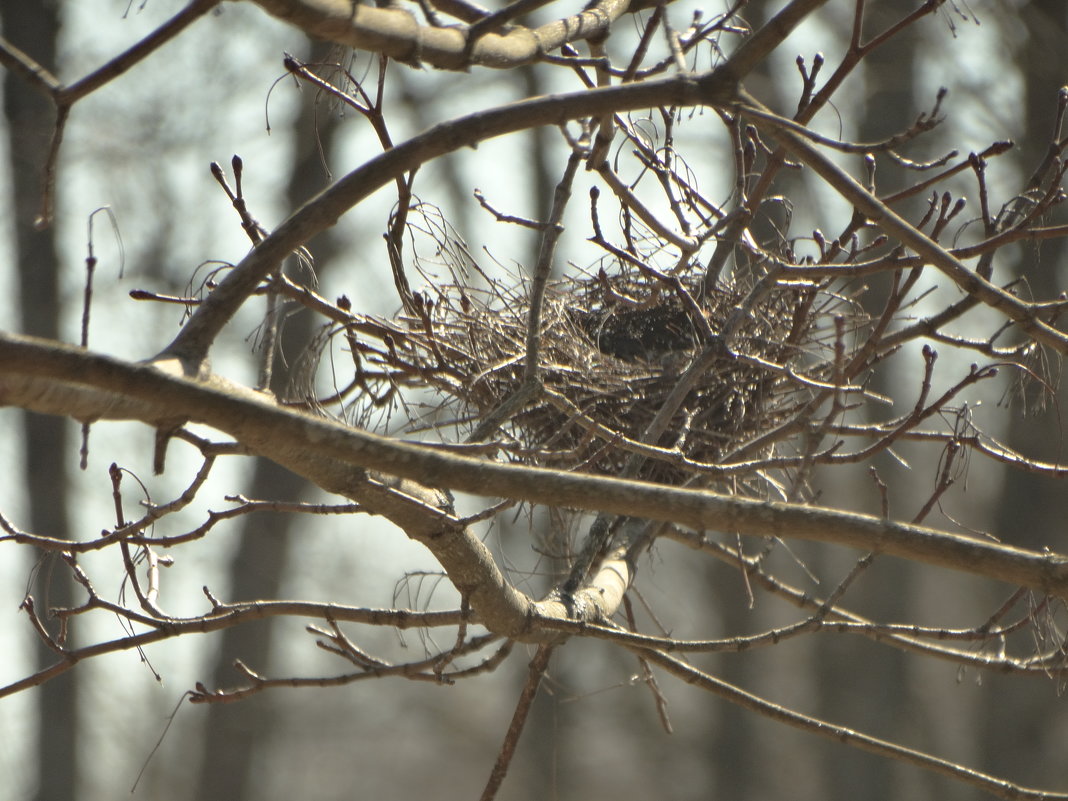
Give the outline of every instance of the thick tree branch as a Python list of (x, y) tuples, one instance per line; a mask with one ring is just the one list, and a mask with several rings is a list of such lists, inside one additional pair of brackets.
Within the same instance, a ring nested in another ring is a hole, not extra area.
[(607, 35), (612, 23), (628, 10), (629, 0), (601, 0), (581, 13), (556, 20), (534, 29), (517, 26), (503, 33), (487, 33), (469, 41), (469, 28), (460, 25), (441, 27), (421, 25), (411, 11), (397, 7), (381, 8), (345, 0), (253, 0), (271, 14), (315, 37), (362, 50), (379, 53), (406, 63), (456, 70), (479, 66), (507, 69), (530, 63), (567, 43)]
[[(151, 424), (177, 418), (205, 423), (229, 434), (253, 451), (309, 478), (325, 489), (355, 499), (395, 521), (428, 546), (460, 587), (473, 577), (486, 599), (511, 597), (487, 550), (473, 534), (452, 528), (453, 518), (422, 501), (431, 487), (450, 488), (484, 496), (508, 497), (534, 503), (674, 522), (697, 529), (736, 531), (749, 535), (821, 541), (902, 557), (1068, 597), (1068, 557), (1013, 548), (988, 541), (836, 510), (746, 499), (709, 492), (596, 476), (483, 461), (397, 441), (276, 406), (272, 400), (218, 379), (195, 381), (171, 375), (153, 364), (130, 364), (68, 346), (26, 337), (0, 335), (0, 403), (89, 421), (116, 409), (132, 409), (109, 401), (115, 393), (139, 402), (137, 419)], [(512, 597), (497, 629), (494, 618), (472, 600), (472, 605), (496, 632), (512, 636), (526, 628), (516, 622), (524, 607), (521, 598)], [(365, 470), (379, 471), (421, 484), (397, 483), (396, 489), (368, 476)], [(80, 387), (66, 403), (65, 390)], [(86, 386), (100, 392), (96, 403)]]
[(682, 106), (728, 104), (734, 96), (735, 81), (727, 71), (717, 70), (697, 75), (680, 75), (665, 79), (531, 99), (498, 107), (434, 126), (426, 132), (375, 157), (309, 201), (266, 237), (243, 261), (236, 265), (207, 297), (163, 354), (180, 360), (186, 375), (198, 375), (215, 336), (265, 277), (292, 252), (318, 234), (335, 224), (339, 217), (381, 187), (437, 157), (504, 134), (546, 125), (561, 125), (570, 120), (667, 104)]
[[(197, 311), (164, 353), (180, 359), (187, 375), (198, 375), (213, 339), (257, 285), (289, 254), (316, 235), (333, 225), (343, 214), (384, 185), (442, 155), (505, 134), (547, 125), (561, 125), (571, 120), (659, 106), (727, 106), (735, 100), (738, 81), (752, 69), (758, 56), (762, 57), (776, 47), (807, 14), (820, 7), (827, 0), (794, 0), (766, 25), (752, 35), (736, 53), (716, 69), (695, 75), (681, 74), (668, 78), (524, 100), (436, 125), (428, 131), (373, 158), (306, 203), (277, 228), (228, 274)], [(279, 0), (278, 6), (288, 13), (335, 14), (343, 7), (348, 15), (357, 7), (344, 0), (309, 0), (295, 3)]]
[[(476, 65), (506, 69), (533, 62), (568, 43), (599, 38), (608, 35), (612, 23), (626, 12), (651, 7), (654, 3), (637, 0), (601, 0), (580, 13), (533, 28), (514, 26), (504, 33), (482, 33), (476, 21), (471, 27), (459, 26), (436, 27), (419, 24), (412, 12), (402, 8), (379, 8), (345, 0), (251, 0), (271, 14), (315, 37), (367, 51), (381, 53), (404, 62), (446, 69), (465, 69)], [(725, 66), (736, 81), (744, 78), (810, 14), (825, 4), (826, 0), (793, 0), (764, 26), (745, 41)]]
[[(41, 412), (64, 415), (86, 422), (102, 419), (136, 419), (156, 425), (173, 425), (175, 420), (204, 421), (236, 438), (252, 452), (265, 456), (326, 490), (358, 501), (370, 512), (385, 517), (430, 550), (487, 629), (504, 636), (524, 640), (554, 639), (556, 633), (539, 633), (534, 623), (539, 616), (601, 620), (613, 614), (632, 578), (628, 562), (620, 557), (609, 564), (566, 606), (557, 597), (538, 604), (508, 582), (480, 538), (449, 511), (450, 503), (444, 493), (399, 476), (369, 472), (354, 460), (338, 459), (322, 447), (321, 436), (332, 436), (328, 430), (304, 431), (311, 439), (282, 436), (256, 410), (272, 409), (297, 420), (322, 424), (345, 431), (340, 425), (280, 409), (269, 397), (211, 375), (205, 382), (183, 382), (189, 388), (198, 387), (208, 393), (198, 401), (190, 397), (172, 404), (167, 397), (171, 371), (180, 370), (174, 362), (134, 365), (94, 356), (78, 349), (47, 345), (40, 341), (0, 335), (0, 339), (14, 345), (12, 371), (0, 370), (0, 402)], [(81, 363), (76, 381), (53, 382), (31, 378), (14, 364), (33, 357), (25, 349), (18, 355), (18, 342), (32, 350), (40, 346), (61, 360), (72, 359)], [(216, 408), (223, 416), (208, 415), (217, 422), (209, 422), (192, 408), (210, 397), (237, 401)], [(123, 387), (144, 389), (143, 394), (133, 389), (132, 400), (122, 398)]]

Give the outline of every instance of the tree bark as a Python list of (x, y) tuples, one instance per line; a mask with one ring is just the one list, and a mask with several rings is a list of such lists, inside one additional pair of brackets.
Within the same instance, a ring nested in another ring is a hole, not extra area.
[[(59, 259), (54, 228), (37, 229), (35, 224), (42, 198), (44, 168), (55, 121), (53, 105), (16, 74), (5, 70), (3, 91), (11, 186), (8, 202), (15, 225), (16, 309), (23, 332), (58, 341), (60, 325)], [(70, 455), (69, 422), (29, 413), (23, 415), (24, 480), (31, 528), (61, 539), (69, 538), (66, 468)], [(77, 682), (73, 675), (43, 687), (38, 696), (37, 782), (36, 797), (42, 801), (74, 800), (77, 772)], [(60, 23), (57, 3), (52, 0), (0, 0), (0, 11), (5, 37), (40, 63), (54, 68), (57, 56), (56, 45)], [(33, 586), (33, 594), (50, 606), (69, 606), (74, 598), (74, 586), (65, 567), (48, 557)], [(55, 655), (42, 644), (36, 651), (41, 668), (52, 662)]]

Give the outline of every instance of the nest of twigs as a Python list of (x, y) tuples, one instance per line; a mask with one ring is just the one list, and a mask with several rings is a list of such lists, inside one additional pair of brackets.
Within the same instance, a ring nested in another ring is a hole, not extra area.
[[(827, 317), (818, 307), (827, 300), (815, 285), (795, 284), (754, 293), (751, 288), (727, 286), (701, 293), (697, 275), (670, 279), (620, 269), (614, 276), (603, 271), (548, 286), (539, 334), (537, 389), (484, 440), (509, 458), (531, 464), (679, 484), (705, 473), (709, 485), (728, 472), (723, 468), (770, 454), (762, 440), (812, 400), (812, 384), (796, 377), (801, 369), (811, 376), (825, 373), (828, 362), (818, 354), (818, 321)], [(457, 282), (416, 298), (409, 311), (372, 339), (373, 325), (349, 337), (368, 404), (363, 410), (403, 407), (410, 432), (448, 426), (469, 434), (524, 387), (529, 307), (527, 286), (520, 282), (507, 289), (492, 280), (488, 289), (476, 290)], [(426, 402), (396, 390), (403, 387), (437, 390)]]

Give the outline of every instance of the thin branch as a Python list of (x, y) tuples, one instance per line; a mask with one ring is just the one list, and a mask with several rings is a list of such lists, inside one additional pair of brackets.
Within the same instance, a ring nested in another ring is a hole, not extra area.
[[(378, 660), (369, 660), (356, 672), (326, 677), (267, 678), (257, 673), (238, 659), (234, 667), (241, 672), (249, 682), (247, 686), (234, 689), (209, 690), (203, 683), (197, 682), (195, 691), (189, 693), (190, 703), (231, 703), (243, 700), (269, 689), (279, 688), (330, 687), (343, 686), (361, 681), (392, 677), (402, 677), (410, 680), (441, 684), (452, 684), (452, 673), (439, 674), (433, 673), (433, 667), (442, 656), (435, 654), (427, 658), (407, 663), (393, 664)], [(477, 650), (498, 638), (490, 633), (468, 641), (463, 651), (466, 653)], [(326, 648), (330, 651), (337, 652), (332, 648)]]
[(640, 648), (640, 653), (651, 662), (686, 682), (719, 696), (730, 702), (771, 719), (843, 744), (931, 771), (1005, 799), (1032, 799), (1036, 801), (1048, 801), (1052, 799), (1068, 799), (1068, 794), (1027, 788), (944, 759), (786, 708), (744, 690), (659, 651)]
[(528, 299), (528, 315), (525, 349), (523, 376), (517, 389), (494, 410), (486, 415), (466, 441), (474, 444), (489, 438), (498, 428), (537, 396), (540, 387), (539, 374), (539, 362), (542, 308), (549, 277), (554, 265), (556, 246), (563, 231), (561, 221), (571, 194), (571, 188), (578, 167), (584, 156), (581, 150), (573, 149), (562, 177), (556, 188), (551, 209), (542, 232), (538, 257), (533, 272)]
[(786, 121), (782, 121), (742, 90), (744, 98), (743, 113), (753, 110), (753, 116), (773, 129), (774, 135), (784, 149), (811, 168), (842, 196), (885, 232), (916, 252), (925, 260), (947, 276), (964, 292), (1008, 316), (1037, 341), (1062, 354), (1068, 354), (1068, 335), (1043, 321), (1032, 306), (998, 287), (968, 268), (944, 248), (914, 227), (872, 194), (830, 159), (794, 131)]
[(528, 715), (554, 649), (552, 645), (544, 644), (539, 647), (529, 665), (528, 678), (519, 697), (511, 722), (503, 740), (499, 754), (481, 796), (481, 801), (493, 801), (506, 775)]
[[(153, 643), (193, 633), (208, 633), (255, 620), (281, 616), (314, 617), (401, 628), (458, 625), (464, 617), (461, 611), (427, 612), (346, 607), (334, 604), (291, 601), (252, 602), (247, 604), (219, 604), (208, 616), (180, 619), (154, 620), (97, 598), (91, 605), (141, 624), (155, 627), (149, 631), (77, 649), (65, 649), (57, 645), (40, 625), (39, 632), (60, 656), (61, 660), (31, 675), (0, 688), (0, 698), (37, 686), (70, 670), (81, 661), (106, 654), (138, 649)], [(37, 621), (32, 598), (27, 598), (22, 606), (31, 615), (31, 621)]]
[(68, 106), (81, 99), (130, 69), (177, 36), (194, 22), (217, 6), (221, 0), (192, 0), (187, 6), (158, 28), (122, 53), (115, 57), (93, 72), (72, 84), (61, 89), (57, 94), (57, 104)]
[(37, 90), (50, 97), (54, 97), (55, 93), (61, 89), (62, 85), (58, 78), (50, 71), (5, 38), (0, 37), (0, 65), (17, 74)]

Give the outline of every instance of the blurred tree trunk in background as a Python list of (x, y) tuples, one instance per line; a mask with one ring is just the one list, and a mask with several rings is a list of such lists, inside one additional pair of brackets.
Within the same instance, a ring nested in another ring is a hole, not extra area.
[[(277, 696), (268, 692), (246, 704), (207, 705), (202, 759), (196, 801), (250, 801), (261, 794), (254, 775), (257, 753), (285, 726), (277, 719)], [(227, 601), (240, 601), (266, 597), (279, 597), (287, 568), (294, 515), (256, 514), (245, 516), (237, 534), (238, 544), (233, 556)], [(322, 160), (330, 154), (338, 120), (336, 116), (322, 111), (333, 104), (321, 97), (309, 85), (301, 89), (301, 110), (294, 118), (295, 153), (284, 208), (297, 208), (326, 185), (327, 177)], [(267, 621), (255, 627), (228, 629), (221, 635), (211, 682), (225, 687), (240, 680), (233, 663), (238, 657), (255, 670), (270, 670), (274, 623)], [(315, 318), (305, 312), (287, 316), (285, 306), (280, 309), (278, 353), (274, 361), (272, 389), (280, 398), (286, 398), (291, 369), (314, 335)], [(266, 459), (256, 459), (247, 495), (253, 499), (276, 498), (297, 501), (306, 499), (311, 488), (305, 480)], [(335, 238), (328, 234), (310, 245), (317, 273), (327, 267), (336, 254)], [(311, 62), (330, 58), (331, 45), (316, 44), (312, 49)]]
[[(54, 113), (50, 101), (11, 71), (5, 71), (3, 92), (11, 177), (9, 208), (14, 210), (16, 309), (23, 333), (60, 340), (60, 291), (56, 233), (53, 227), (37, 230), (33, 224), (41, 206), (44, 168), (54, 122)], [(24, 467), (29, 529), (52, 537), (69, 538), (67, 466), (74, 456), (66, 420), (24, 413)], [(77, 703), (76, 677), (72, 674), (38, 689), (37, 800), (54, 801), (74, 800), (77, 771)], [(4, 37), (48, 69), (57, 70), (58, 4), (55, 0), (0, 0)], [(32, 592), (42, 617), (47, 607), (72, 605), (74, 586), (66, 569), (56, 565), (53, 557), (46, 557), (38, 567)], [(41, 645), (36, 651), (41, 668), (55, 661), (55, 653)]]
[[(1014, 58), (1022, 74), (1023, 110), (1026, 116), (1021, 127), (1026, 133), (1016, 151), (1021, 185), (1046, 156), (1055, 121), (1058, 93), (1068, 81), (1068, 73), (1063, 54), (1063, 45), (1068, 25), (1068, 8), (1062, 0), (1033, 0), (1021, 10), (1019, 20), (1027, 27)], [(1049, 543), (1042, 539), (1048, 532), (1062, 530), (1068, 504), (1061, 479), (1045, 479), (1031, 498), (1024, 495), (1025, 487), (1038, 487), (1040, 482), (1026, 481), (1014, 471), (1008, 471), (1005, 483), (1000, 519), (995, 525), (1018, 536), (1020, 547), (1043, 547)], [(1016, 437), (1024, 453), (1039, 459), (1064, 458), (1063, 427), (1057, 404), (1050, 402), (1041, 407), (1019, 405), (1020, 413), (1012, 416), (1010, 438)], [(1037, 265), (1037, 269), (1027, 269), (1028, 286), (1020, 292), (1031, 297), (1050, 290), (1055, 294), (1063, 290), (1065, 273), (1063, 266), (1066, 244), (1061, 239), (1021, 246), (1019, 271)], [(1059, 376), (1053, 374), (1051, 390), (1057, 392)], [(1038, 397), (1033, 391), (1027, 400)]]
[[(1032, 0), (1017, 11), (1018, 19), (1009, 19), (1007, 23), (1023, 24), (1024, 32), (1015, 31), (1018, 51), (1010, 56), (1021, 73), (1020, 86), (1024, 94), (1019, 105), (1025, 118), (1016, 125), (1018, 182), (1021, 187), (1045, 157), (1054, 128), (1059, 91), (1068, 81), (1063, 47), (1068, 30), (1068, 6), (1061, 0)], [(993, 528), (1013, 537), (1013, 543), (1022, 547), (1061, 547), (1064, 541), (1050, 542), (1048, 538), (1053, 532), (1063, 533), (1068, 510), (1068, 496), (1064, 489), (1064, 479), (1025, 477), (1017, 471), (1006, 470)], [(1040, 406), (1041, 390), (1033, 382), (1026, 398), (1012, 398), (1015, 413), (1009, 416), (1009, 430), (1003, 435), (1022, 452), (1035, 459), (1065, 459), (1065, 421), (1061, 402), (1047, 396)], [(1057, 765), (1057, 744), (1024, 737), (998, 737), (1003, 728), (982, 723), (979, 728), (987, 734), (980, 758), (994, 770), (1010, 775), (1030, 775), (1063, 782), (1063, 772)], [(1065, 286), (1065, 242), (1053, 240), (1020, 246), (1018, 272), (1027, 276), (1027, 284), (1019, 293), (1028, 298), (1047, 292), (1059, 293)], [(1001, 691), (1014, 695), (1013, 707), (1020, 716), (1035, 715), (1037, 720), (1051, 712), (1042, 710), (1041, 704), (1054, 702), (1054, 689), (1044, 701), (1004, 682)], [(1050, 389), (1059, 399), (1064, 380), (1056, 367), (1049, 379)], [(998, 716), (998, 705), (985, 704), (980, 714), (993, 720)], [(1012, 273), (1002, 272), (1001, 281), (1008, 281)]]
[[(881, 737), (916, 745), (919, 732), (906, 729), (900, 716), (901, 696), (910, 686), (906, 662), (896, 650), (840, 638), (816, 650), (814, 664), (819, 699), (816, 714), (824, 719), (878, 733)], [(928, 109), (935, 98), (921, 97), (913, 66), (920, 53), (922, 31), (915, 26), (894, 39), (894, 48), (878, 48), (866, 57), (862, 71), (863, 85), (856, 90), (856, 142), (879, 142), (896, 134), (917, 117), (917, 105)], [(843, 798), (855, 795), (861, 786), (868, 801), (885, 801), (909, 797), (898, 782), (902, 774), (896, 763), (872, 758), (842, 760), (837, 750), (822, 749), (822, 773), (828, 798)], [(848, 606), (859, 606), (879, 621), (911, 620), (914, 614), (916, 570), (904, 560), (877, 558), (878, 581), (858, 582), (845, 599)], [(896, 519), (911, 519), (934, 487), (926, 460), (915, 462), (913, 470), (901, 471), (887, 454), (873, 463), (890, 487), (890, 514)], [(910, 4), (870, 3), (865, 8), (864, 42), (892, 26), (913, 8)], [(876, 371), (870, 388), (877, 393), (899, 392), (890, 384), (899, 383), (919, 392), (924, 367), (917, 353), (903, 357), (907, 366), (915, 354), (917, 368), (896, 376), (891, 370)], [(893, 169), (884, 156), (877, 155), (877, 194), (884, 197), (917, 180), (917, 174)], [(848, 478), (856, 498), (871, 500), (863, 511), (880, 514), (878, 489), (865, 472), (858, 471)], [(867, 311), (877, 316), (888, 301), (891, 285), (888, 275), (874, 278), (863, 302)], [(817, 590), (825, 597), (846, 574), (850, 566), (840, 562), (818, 566), (817, 573), (825, 585)], [(897, 210), (910, 220), (921, 219), (915, 207), (924, 204), (924, 196)], [(861, 176), (863, 168), (860, 155), (850, 158), (851, 173)], [(881, 648), (885, 658), (874, 659), (869, 655), (871, 648)], [(836, 65), (828, 64), (824, 81)], [(870, 239), (874, 232), (862, 232), (860, 236)], [(838, 236), (840, 231), (829, 231), (826, 237)], [(896, 588), (895, 592), (884, 592), (889, 585)]]

